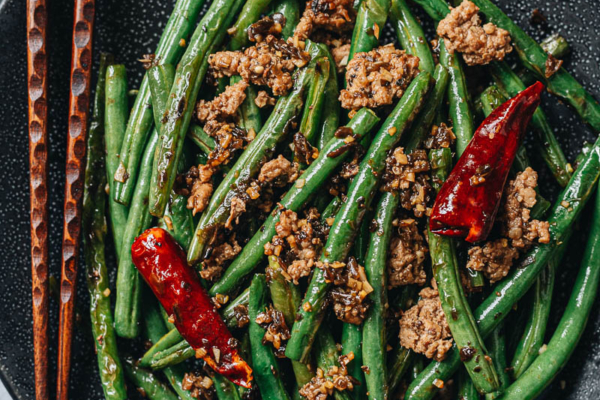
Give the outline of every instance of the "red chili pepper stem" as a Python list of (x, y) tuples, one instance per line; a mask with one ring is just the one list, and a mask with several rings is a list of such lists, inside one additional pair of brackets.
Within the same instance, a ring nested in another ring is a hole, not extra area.
[(467, 242), (478, 242), (486, 239), (492, 228), (501, 200), (504, 186), (517, 151), (522, 142), (532, 115), (540, 103), (544, 84), (537, 82), (513, 98), (507, 101), (490, 114), (483, 122), (478, 129), (437, 196), (430, 219), (430, 230), (437, 234), (456, 237), (464, 237)]
[(142, 233), (134, 242), (131, 249), (133, 262), (166, 311), (174, 317), (174, 324), (181, 334), (211, 368), (236, 384), (247, 388), (251, 387), (252, 371), (248, 364), (241, 358), (236, 347), (236, 341), (226, 327), (210, 297), (204, 289), (195, 270), (187, 264), (185, 253), (169, 233), (160, 228), (151, 228)]

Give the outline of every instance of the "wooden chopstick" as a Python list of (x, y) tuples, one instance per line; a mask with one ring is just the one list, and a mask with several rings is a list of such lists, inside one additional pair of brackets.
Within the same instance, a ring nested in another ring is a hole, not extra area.
[(27, 0), (28, 86), (30, 185), (30, 219), (32, 275), (33, 323), (36, 400), (48, 400), (48, 299), (49, 295), (48, 278), (48, 254), (47, 163), (48, 144), (47, 129), (47, 68), (46, 35), (47, 9), (45, 0)]
[(57, 400), (67, 400), (68, 394), (74, 309), (76, 290), (81, 223), (81, 207), (83, 191), (87, 128), (90, 98), (90, 81), (92, 62), (92, 42), (95, 5), (95, 0), (75, 0), (72, 46), (71, 75), (67, 145), (66, 171), (61, 272), (59, 345), (58, 354)]

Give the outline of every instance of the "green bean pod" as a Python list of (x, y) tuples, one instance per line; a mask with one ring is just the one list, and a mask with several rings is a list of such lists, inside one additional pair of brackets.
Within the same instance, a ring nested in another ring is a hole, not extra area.
[[(321, 369), (324, 372), (326, 379), (331, 380), (332, 378), (327, 376), (327, 372), (334, 367), (340, 367), (339, 360), (340, 355), (334, 339), (331, 333), (327, 327), (323, 326), (319, 330), (316, 336), (314, 350), (317, 367)], [(340, 391), (334, 390), (334, 398), (337, 400), (351, 400), (353, 397), (346, 391)]]
[(349, 63), (357, 52), (367, 52), (372, 50), (378, 46), (380, 34), (383, 30), (387, 19), (390, 6), (390, 0), (363, 0), (358, 7), (356, 20), (351, 40), (351, 46), (348, 58)]
[[(392, 355), (389, 359), (387, 365), (387, 389), (390, 396), (392, 396), (397, 392), (404, 377), (409, 370), (415, 354), (410, 350), (399, 345), (399, 344), (393, 351)], [(368, 379), (367, 384), (368, 386)]]
[(195, 350), (184, 340), (162, 351), (156, 353), (152, 358), (150, 362), (150, 367), (154, 370), (162, 369), (180, 364), (186, 360), (195, 356)]
[(280, 400), (289, 399), (289, 396), (285, 390), (281, 377), (277, 361), (272, 350), (269, 346), (262, 343), (265, 331), (261, 326), (256, 323), (257, 316), (266, 309), (267, 303), (267, 283), (264, 275), (258, 274), (253, 277), (250, 289), (250, 296), (248, 308), (250, 323), (249, 330), (252, 358), (252, 365), (254, 378), (259, 388), (262, 398), (266, 400)]
[(337, 68), (334, 60), (330, 52), (327, 51), (330, 69), (329, 72), (329, 78), (326, 84), (325, 89), (321, 122), (316, 144), (317, 148), (321, 151), (334, 136), (335, 132), (339, 126), (341, 108), (339, 98)]
[(365, 379), (365, 375), (362, 369), (363, 364), (363, 354), (362, 350), (363, 346), (363, 331), (362, 326), (348, 323), (344, 323), (342, 327), (342, 336), (341, 341), (343, 354), (347, 355), (351, 353), (355, 356), (347, 365), (349, 375), (353, 377), (358, 383), (353, 390), (353, 396), (356, 398), (365, 398), (367, 392)]
[(191, 210), (187, 208), (187, 198), (172, 191), (170, 200), (165, 211), (165, 215), (158, 220), (158, 226), (168, 231), (173, 237), (184, 249), (188, 248), (193, 236), (194, 228), (194, 222)]
[(328, 56), (329, 52), (325, 45), (319, 44), (317, 46), (319, 50), (313, 56), (315, 63), (315, 71), (307, 93), (304, 109), (300, 124), (299, 131), (307, 139), (309, 143), (314, 144), (317, 134), (321, 128), (321, 123), (323, 112), (323, 106), (325, 98), (325, 91), (329, 78), (331, 68), (330, 61)]
[(187, 136), (205, 155), (209, 155), (210, 153), (216, 146), (215, 140), (207, 134), (204, 131), (201, 127), (192, 123), (188, 131)]
[[(146, 75), (141, 84), (129, 118), (122, 146), (119, 152), (120, 158), (118, 179), (116, 179), (116, 192), (113, 198), (122, 204), (129, 205), (135, 186), (138, 168), (147, 140), (150, 134), (153, 120), (152, 111), (150, 106), (151, 96)], [(185, 48), (184, 44), (194, 27), (205, 0), (178, 0), (176, 3), (154, 54), (162, 63), (177, 64)], [(111, 176), (109, 181), (114, 180)]]
[(490, 393), (485, 395), (485, 400), (494, 400), (502, 397), (502, 392), (509, 387), (511, 380), (507, 370), (507, 355), (506, 340), (504, 330), (504, 322), (494, 329), (487, 339), (487, 347), (488, 345), (490, 355), (498, 373), (500, 384), (500, 392)]
[[(245, 91), (246, 97), (238, 109), (240, 127), (244, 129), (248, 132), (252, 130), (257, 134), (262, 128), (262, 119), (259, 107), (256, 105), (255, 100), (257, 96), (256, 87), (249, 84)], [(235, 75), (230, 78), (230, 85), (234, 85), (243, 79), (239, 76)]]
[(215, 374), (212, 379), (213, 381), (216, 394), (218, 400), (241, 400), (241, 397), (239, 393), (235, 384), (230, 381), (226, 378), (219, 374)]
[(151, 400), (179, 400), (178, 396), (171, 391), (168, 386), (156, 378), (152, 372), (142, 369), (135, 364), (132, 359), (126, 359), (124, 366), (128, 377), (137, 388), (142, 390), (147, 398)]
[(545, 38), (540, 44), (542, 48), (546, 53), (551, 55), (556, 58), (560, 59), (564, 57), (568, 54), (570, 50), (570, 46), (566, 39), (562, 36), (558, 34), (554, 33)]
[[(343, 138), (333, 138), (324, 148), (320, 149), (320, 154), (298, 179), (279, 203), (285, 208), (294, 211), (298, 211), (303, 208), (318, 189), (344, 160), (347, 156), (347, 151), (335, 157), (331, 157), (327, 155), (338, 153), (340, 148), (346, 145)], [(269, 215), (263, 226), (244, 247), (242, 251), (220, 278), (209, 290), (209, 295), (214, 296), (219, 293), (228, 294), (238, 286), (244, 277), (253, 271), (264, 257), (264, 245), (270, 241), (275, 234), (275, 225), (279, 220), (280, 210), (276, 209), (278, 213)], [(378, 123), (379, 119), (371, 110), (364, 108), (359, 110), (347, 126), (359, 137), (365, 137), (374, 126)], [(302, 185), (297, 184), (302, 181)]]
[(237, 20), (230, 30), (234, 32), (229, 43), (229, 49), (235, 51), (239, 50), (249, 45), (249, 41), (247, 29), (254, 23), (260, 19), (261, 15), (268, 7), (272, 0), (247, 0), (240, 12)]
[(148, 212), (148, 196), (155, 149), (159, 140), (158, 133), (154, 130), (147, 145), (140, 167), (140, 172), (131, 204), (123, 238), (121, 254), (118, 270), (116, 288), (115, 323), (115, 328), (119, 336), (126, 338), (135, 338), (139, 333), (139, 324), (141, 317), (141, 304), (142, 280), (132, 260), (130, 248), (136, 237), (151, 225), (152, 217)]
[(240, 156), (230, 171), (215, 191), (198, 224), (188, 252), (188, 263), (193, 266), (203, 258), (207, 242), (215, 229), (224, 224), (230, 213), (231, 200), (235, 195), (233, 188), (254, 177), (258, 172), (265, 155), (281, 140), (287, 135), (290, 128), (290, 121), (301, 112), (303, 104), (304, 92), (310, 80), (314, 67), (308, 66), (298, 71), (293, 90), (285, 97), (281, 97), (271, 115), (261, 130)]
[(109, 276), (106, 265), (105, 256), (105, 241), (107, 233), (107, 226), (105, 214), (106, 196), (105, 188), (106, 184), (105, 160), (103, 138), (104, 134), (103, 129), (104, 86), (107, 66), (113, 56), (103, 54), (101, 57), (98, 84), (96, 89), (94, 110), (88, 135), (87, 150), (86, 172), (84, 184), (82, 220), (84, 259), (85, 259), (87, 284), (90, 297), (90, 319), (97, 357), (100, 377), (105, 398), (109, 400), (123, 400), (127, 398), (124, 375), (117, 347), (110, 301)]
[[(556, 253), (559, 248), (566, 245), (572, 231), (572, 227), (591, 195), (600, 175), (600, 140), (598, 140), (574, 174), (569, 183), (558, 197), (548, 220), (550, 225), (550, 243), (536, 245), (528, 253), (523, 256), (517, 266), (512, 269), (508, 276), (494, 287), (491, 294), (474, 312), (474, 316), (481, 334), (484, 338), (499, 324), (510, 311), (512, 307), (527, 291), (533, 284), (543, 269)], [(460, 362), (459, 353), (455, 348), (447, 354), (447, 358), (442, 362), (432, 362), (416, 380), (412, 382), (407, 391), (406, 400), (425, 399), (432, 399), (437, 389), (433, 383), (436, 379), (443, 381), (450, 378), (457, 368)], [(565, 203), (569, 203), (569, 208), (563, 207)]]
[[(539, 151), (558, 183), (563, 187), (567, 184), (570, 178), (570, 174), (567, 165), (567, 160), (546, 118), (544, 111), (539, 106), (531, 120), (531, 124), (536, 134), (536, 149)], [(490, 66), (493, 78), (500, 89), (505, 92), (505, 97), (510, 98), (515, 96), (522, 91), (526, 89), (525, 85), (506, 63), (500, 62), (493, 62)]]
[[(438, 287), (440, 302), (455, 343), (461, 353), (470, 355), (461, 358), (478, 392), (485, 394), (497, 391), (500, 386), (498, 374), (481, 336), (467, 300), (462, 286), (454, 240), (448, 237), (434, 234), (428, 228), (429, 246), (433, 273)], [(429, 151), (429, 156), (432, 172), (434, 188), (438, 191), (452, 169), (452, 154), (450, 148)]]
[(124, 65), (109, 65), (105, 77), (105, 120), (104, 124), (105, 134), (106, 168), (107, 180), (110, 192), (108, 201), (112, 235), (115, 249), (119, 259), (121, 255), (121, 247), (123, 240), (124, 230), (128, 215), (128, 208), (114, 200), (114, 196), (116, 192), (116, 183), (113, 178), (115, 172), (118, 167), (120, 160), (120, 151), (125, 133), (127, 122), (128, 103), (127, 92), (127, 80), (126, 71)]
[(600, 249), (600, 196), (596, 195), (595, 209), (587, 244), (579, 272), (577, 276), (569, 302), (559, 323), (546, 349), (530, 366), (506, 391), (503, 399), (512, 400), (527, 400), (537, 398), (565, 366), (583, 333), (597, 294), (600, 277), (600, 262), (598, 256)]
[[(330, 234), (320, 259), (324, 264), (336, 261), (345, 261), (364, 216), (375, 194), (388, 152), (393, 149), (400, 140), (403, 133), (418, 113), (422, 105), (431, 84), (431, 76), (426, 72), (421, 72), (411, 83), (393, 111), (382, 126), (372, 142), (360, 166), (359, 172), (355, 177), (348, 190), (347, 200), (340, 209), (330, 230)], [(299, 312), (299, 319), (294, 324), (291, 335), (286, 351), (286, 356), (294, 360), (303, 361), (307, 356), (321, 321), (324, 302), (329, 285), (325, 278), (323, 270), (317, 269), (312, 275), (303, 304)]]
[(458, 399), (463, 400), (479, 400), (480, 396), (468, 373), (464, 369), (458, 370), (458, 389), (457, 391)]
[(301, 12), (300, 11), (300, 2), (296, 0), (277, 0), (274, 5), (274, 12), (282, 14), (286, 19), (286, 23), (282, 31), (281, 35), (282, 39), (286, 40), (293, 35), (295, 28), (299, 21)]
[(175, 170), (181, 156), (183, 149), (184, 138), (188, 130), (198, 94), (208, 67), (208, 56), (222, 40), (231, 21), (235, 16), (243, 1), (215, 0), (198, 25), (191, 39), (188, 47), (179, 64), (174, 80), (174, 84), (169, 96), (163, 124), (160, 128), (160, 142), (156, 151), (155, 159), (150, 190), (149, 211), (153, 216), (162, 217), (176, 176)]
[[(179, 343), (183, 340), (183, 338), (177, 329), (173, 329), (163, 333), (159, 338), (151, 341), (154, 343), (152, 347), (146, 351), (141, 359), (138, 363), (140, 367), (150, 367), (152, 359), (154, 355)], [(161, 323), (165, 324), (162, 320), (162, 316), (160, 316), (161, 320)]]
[(426, 71), (433, 75), (434, 74), (435, 64), (431, 51), (421, 25), (412, 13), (406, 1), (407, 0), (392, 0), (390, 8), (391, 18), (399, 41), (402, 47), (408, 54), (419, 57), (419, 70)]

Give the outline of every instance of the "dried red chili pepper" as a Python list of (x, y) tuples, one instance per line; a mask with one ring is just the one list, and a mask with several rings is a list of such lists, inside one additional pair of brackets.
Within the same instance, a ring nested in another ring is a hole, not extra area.
[(530, 120), (540, 101), (541, 92), (544, 88), (543, 83), (537, 82), (500, 106), (485, 119), (477, 131), (441, 189), (436, 199), (430, 219), (430, 228), (432, 232), (442, 235), (466, 238), (470, 243), (486, 239), (493, 225), (500, 202), (505, 183), (516, 153), (522, 141)]
[(132, 245), (132, 254), (133, 262), (169, 315), (174, 316), (174, 323), (181, 334), (198, 353), (204, 353), (204, 361), (212, 368), (236, 384), (249, 388), (252, 377), (252, 371), (248, 364), (241, 358), (236, 347), (236, 341), (228, 330), (207, 293), (202, 286), (198, 275), (187, 263), (185, 253), (168, 232), (160, 228), (151, 228), (142, 233)]

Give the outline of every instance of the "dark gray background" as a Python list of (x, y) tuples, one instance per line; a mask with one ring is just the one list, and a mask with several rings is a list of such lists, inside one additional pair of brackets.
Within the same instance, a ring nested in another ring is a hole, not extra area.
[[(2, 228), (0, 236), (0, 377), (13, 397), (20, 399), (34, 399), (30, 298), (30, 287), (27, 105), (25, 0), (0, 0), (0, 220)], [(597, 0), (525, 1), (503, 0), (498, 2), (527, 32), (539, 39), (553, 32), (560, 32), (570, 41), (573, 51), (564, 64), (599, 100), (600, 59), (600, 29), (597, 25), (600, 15), (600, 4)], [(49, 0), (49, 72), (50, 198), (50, 268), (53, 276), (59, 276), (65, 150), (73, 2), (69, 0)], [(135, 61), (140, 55), (153, 51), (175, 0), (140, 1), (136, 0), (98, 0), (94, 40), (95, 66), (99, 51), (111, 52), (128, 67), (130, 87), (135, 87), (141, 77), (141, 66)], [(548, 399), (600, 399), (600, 336), (600, 312), (597, 305), (592, 312), (591, 321), (570, 363), (547, 393)], [(92, 342), (85, 325), (75, 331), (71, 393), (73, 399), (102, 399)], [(595, 136), (554, 99), (547, 96), (543, 105), (561, 143), (571, 161), (585, 140), (592, 140)], [(553, 304), (551, 332), (562, 313), (576, 272), (587, 229), (584, 223), (560, 269), (556, 290), (559, 294)], [(57, 301), (51, 300), (51, 359), (56, 361), (57, 321)], [(529, 19), (533, 8), (539, 8), (548, 19), (547, 25), (532, 25)], [(78, 299), (80, 310), (87, 310), (87, 298), (84, 280), (81, 274)], [(551, 199), (557, 190), (552, 187), (542, 187), (544, 194)], [(540, 165), (541, 176), (547, 176), (547, 171)], [(53, 367), (51, 376), (54, 383), (55, 371)]]

